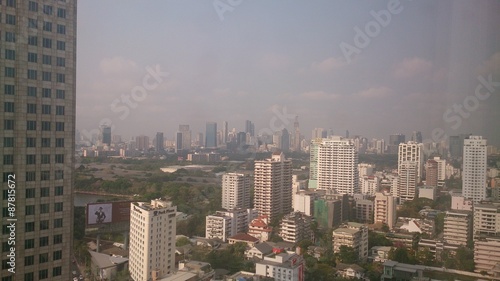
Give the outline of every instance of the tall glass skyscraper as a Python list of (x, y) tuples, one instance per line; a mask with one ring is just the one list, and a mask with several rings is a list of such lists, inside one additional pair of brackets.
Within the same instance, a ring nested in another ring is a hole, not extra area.
[(206, 136), (205, 147), (208, 148), (216, 148), (217, 146), (217, 123), (213, 122), (207, 122), (206, 125)]
[[(73, 198), (75, 135), (76, 23), (77, 4), (75, 0), (55, 1), (49, 0), (27, 1), (6, 0), (0, 2), (1, 19), (0, 24), (0, 98), (3, 109), (0, 113), (1, 136), (0, 141), (0, 169), (3, 174), (1, 206), (2, 210), (2, 269), (0, 273), (1, 281), (18, 280), (62, 280), (66, 281), (71, 279), (71, 257), (73, 234)], [(15, 253), (15, 273), (9, 272), (4, 263), (7, 256), (13, 249)], [(5, 227), (15, 223), (15, 245), (9, 243), (9, 238), (14, 234)], [(15, 190), (15, 201), (9, 200), (14, 193), (9, 193), (11, 189)], [(9, 209), (9, 202), (15, 204), (15, 209)]]

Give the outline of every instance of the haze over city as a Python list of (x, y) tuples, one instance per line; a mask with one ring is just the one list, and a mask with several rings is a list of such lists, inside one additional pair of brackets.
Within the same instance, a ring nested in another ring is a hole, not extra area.
[[(314, 127), (333, 129), (335, 134), (344, 135), (346, 130), (366, 137), (386, 138), (393, 133), (410, 134), (413, 130), (422, 131), (424, 139), (431, 139), (431, 131), (442, 128), (447, 135), (470, 133), (484, 136), (491, 145), (500, 145), (500, 127), (492, 124), (500, 119), (498, 87), (500, 79), (500, 22), (498, 1), (400, 1), (355, 2), (321, 1), (310, 2), (300, 1), (274, 2), (260, 1), (236, 1), (234, 6), (208, 1), (126, 1), (79, 1), (78, 15), (77, 130), (90, 131), (98, 128), (102, 119), (113, 124), (113, 133), (128, 138), (142, 134), (152, 136), (158, 131), (163, 131), (166, 138), (173, 139), (179, 124), (190, 124), (194, 132), (204, 132), (206, 121), (229, 122), (229, 128), (243, 129), (247, 119), (255, 122), (256, 132), (269, 126), (277, 111), (299, 116), (301, 132), (308, 140)], [(143, 85), (143, 81), (153, 68), (168, 73), (160, 80), (151, 79), (152, 86), (128, 104), (124, 98)]]

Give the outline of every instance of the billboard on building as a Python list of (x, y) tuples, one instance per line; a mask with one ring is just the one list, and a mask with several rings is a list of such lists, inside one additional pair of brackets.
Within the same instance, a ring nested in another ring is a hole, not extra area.
[(121, 201), (119, 202), (111, 202), (95, 203), (91, 203), (87, 204), (87, 213), (86, 221), (87, 225), (95, 225), (116, 223), (121, 222), (130, 221), (130, 201)]

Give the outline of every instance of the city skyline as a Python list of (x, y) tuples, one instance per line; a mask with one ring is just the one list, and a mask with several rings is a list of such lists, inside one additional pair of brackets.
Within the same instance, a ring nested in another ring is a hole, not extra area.
[[(362, 3), (325, 1), (312, 4), (303, 2), (274, 3), (245, 1), (220, 15), (211, 2), (202, 3), (191, 1), (148, 2), (140, 4), (91, 1), (81, 1), (78, 34), (79, 42), (77, 128), (83, 133), (98, 129), (101, 121), (111, 123), (115, 133), (126, 138), (142, 134), (153, 136), (157, 132), (166, 132), (165, 138), (172, 138), (178, 124), (190, 124), (193, 132), (203, 132), (206, 121), (228, 122), (230, 127), (245, 131), (245, 119), (255, 123), (255, 134), (264, 129), (273, 129), (271, 123), (277, 119), (276, 126), (286, 125), (291, 132), (295, 116), (300, 116), (300, 131), (307, 139), (315, 127), (331, 129), (340, 136), (347, 130), (353, 135), (387, 139), (389, 134), (402, 132), (409, 137), (412, 131), (421, 131), (424, 139), (442, 139), (443, 132), (448, 136), (463, 133), (482, 135), (493, 145), (500, 145), (500, 128), (489, 125), (491, 120), (500, 120), (500, 112), (493, 107), (499, 103), (498, 86), (500, 79), (500, 32), (494, 28), (500, 24), (495, 12), (500, 9), (500, 3), (495, 1), (475, 2), (458, 1), (420, 2), (401, 1), (398, 6), (390, 7), (391, 0)], [(114, 17), (108, 16), (109, 11), (114, 11)], [(145, 19), (129, 22), (131, 18)], [(361, 44), (363, 36), (368, 43)]]

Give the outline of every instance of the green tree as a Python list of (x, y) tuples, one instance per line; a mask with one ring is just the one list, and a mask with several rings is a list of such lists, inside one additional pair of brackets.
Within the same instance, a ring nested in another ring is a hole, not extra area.
[(456, 269), (473, 272), (475, 267), (474, 260), (474, 253), (471, 249), (461, 246), (456, 251), (455, 260), (457, 267), (458, 268)]
[(411, 251), (404, 247), (396, 247), (398, 248), (393, 248), (389, 251), (388, 258), (391, 260), (396, 261), (401, 263), (412, 264), (416, 264), (416, 260), (414, 256)]
[(368, 240), (368, 248), (370, 249), (374, 246), (392, 246), (393, 244), (391, 240), (387, 239), (385, 235), (381, 234), (371, 231), (369, 231)]
[(176, 240), (176, 247), (179, 247), (187, 245), (192, 245), (191, 241), (188, 238), (184, 237), (180, 237), (180, 238)]
[(306, 273), (305, 278), (306, 281), (335, 281), (336, 279), (335, 272), (334, 268), (326, 264), (318, 263), (315, 267), (306, 269)]
[(304, 239), (304, 240), (298, 242), (297, 245), (299, 247), (303, 250), (301, 251), (307, 251), (308, 247), (313, 245), (313, 242), (312, 241), (308, 239)]
[(127, 281), (131, 280), (129, 271), (127, 270), (118, 271), (113, 280), (120, 281)]
[(434, 255), (428, 248), (424, 248), (424, 249), (419, 251), (418, 254), (418, 263), (423, 265), (430, 266), (435, 266), (435, 260)]
[(343, 246), (340, 246), (338, 254), (337, 252), (337, 257), (340, 262), (348, 264), (352, 264), (357, 262), (359, 258), (358, 253), (353, 248), (348, 246), (342, 245)]
[(435, 221), (435, 231), (436, 235), (438, 235), (442, 233), (444, 229), (444, 223), (445, 213), (441, 213), (437, 215), (436, 214)]

